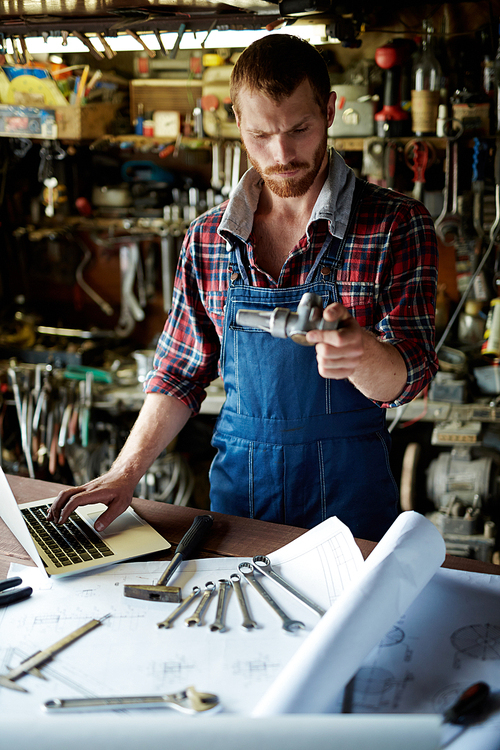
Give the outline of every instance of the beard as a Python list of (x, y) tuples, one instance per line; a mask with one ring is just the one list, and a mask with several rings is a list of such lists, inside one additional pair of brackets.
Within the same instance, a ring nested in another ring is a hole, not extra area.
[[(277, 165), (264, 169), (251, 155), (242, 140), (242, 143), (251, 164), (263, 179), (266, 186), (277, 196), (281, 198), (291, 198), (300, 197), (306, 194), (314, 182), (321, 168), (327, 145), (327, 135), (326, 131), (323, 137), (313, 155), (312, 163), (304, 162), (296, 160), (283, 165)], [(274, 179), (272, 175), (287, 173), (298, 169), (307, 169), (304, 175), (296, 177)]]

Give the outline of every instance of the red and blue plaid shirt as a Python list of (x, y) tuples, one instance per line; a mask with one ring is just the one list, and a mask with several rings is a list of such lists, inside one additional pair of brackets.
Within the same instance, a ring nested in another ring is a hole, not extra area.
[[(178, 397), (196, 414), (205, 396), (205, 389), (219, 374), (219, 357), (223, 330), (224, 308), (232, 270), (228, 265), (228, 241), (233, 233), (246, 245), (249, 282), (256, 287), (279, 288), (303, 284), (321, 250), (327, 232), (342, 237), (345, 232), (355, 177), (335, 151), (330, 155), (330, 174), (321, 192), (304, 236), (288, 257), (277, 281), (256, 265), (251, 227), (261, 185), (257, 173), (252, 169), (246, 173), (232, 199), (211, 210), (193, 222), (186, 233), (176, 273), (172, 307), (157, 346), (153, 369), (144, 383), (145, 392), (158, 392)], [(342, 266), (338, 269), (336, 278), (340, 300), (361, 325), (398, 348), (405, 361), (408, 375), (406, 387), (395, 402), (378, 404), (383, 407), (394, 407), (413, 400), (434, 376), (438, 366), (434, 345), (434, 320), (437, 277), (437, 245), (432, 219), (422, 204), (398, 193), (367, 183), (353, 228), (346, 240)]]

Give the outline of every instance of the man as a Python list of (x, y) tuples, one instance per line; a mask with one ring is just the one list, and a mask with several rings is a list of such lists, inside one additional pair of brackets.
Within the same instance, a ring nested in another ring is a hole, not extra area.
[[(397, 516), (398, 491), (389, 467), (389, 437), (385, 425), (385, 408), (411, 401), (427, 384), (438, 366), (433, 346), (436, 279), (436, 244), (432, 221), (421, 203), (358, 180), (336, 152), (327, 152), (327, 131), (335, 115), (335, 93), (331, 93), (327, 68), (320, 54), (310, 44), (289, 35), (271, 35), (251, 45), (238, 59), (231, 78), (231, 97), (241, 137), (251, 165), (230, 200), (194, 221), (186, 235), (176, 277), (173, 305), (157, 348), (154, 367), (145, 384), (146, 400), (127, 442), (109, 472), (85, 485), (62, 492), (49, 517), (62, 522), (79, 503), (102, 502), (109, 506), (95, 524), (102, 530), (130, 504), (135, 487), (153, 461), (198, 410), (206, 387), (221, 372), (227, 395), (212, 441), (218, 451), (210, 472), (212, 510), (309, 528), (335, 514), (359, 537), (378, 540)], [(236, 324), (238, 309), (271, 310), (281, 305), (295, 310), (305, 291), (322, 296), (325, 319), (342, 321), (338, 330), (308, 332), (309, 348)]]

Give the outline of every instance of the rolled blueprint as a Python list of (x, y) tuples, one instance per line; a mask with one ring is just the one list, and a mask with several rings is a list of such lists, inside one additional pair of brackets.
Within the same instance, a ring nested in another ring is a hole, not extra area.
[(399, 516), (366, 560), (351, 586), (340, 595), (278, 676), (255, 707), (252, 715), (259, 717), (287, 713), (326, 713), (331, 711), (332, 703), (371, 651), (395, 624), (430, 580), (445, 559), (445, 542), (436, 527), (423, 516), (413, 511), (406, 511)]

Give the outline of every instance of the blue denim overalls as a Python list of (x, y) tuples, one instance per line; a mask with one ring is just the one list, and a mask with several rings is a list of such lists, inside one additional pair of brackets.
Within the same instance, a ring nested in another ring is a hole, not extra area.
[(288, 339), (273, 338), (269, 333), (236, 325), (236, 314), (239, 309), (271, 310), (279, 306), (296, 310), (303, 293), (312, 292), (322, 297), (324, 307), (337, 300), (336, 271), (342, 264), (342, 252), (345, 241), (328, 235), (326, 245), (303, 285), (290, 288), (271, 289), (250, 286), (238, 244), (228, 253), (231, 282), (227, 297), (221, 356), (221, 371), (227, 398), (216, 423), (212, 444), (218, 450), (210, 471), (210, 494), (212, 511), (309, 528), (334, 515), (346, 524), (357, 537), (378, 541), (397, 516), (398, 490), (389, 465), (390, 436), (385, 427), (385, 411), (361, 394), (349, 381), (326, 379), (319, 375), (314, 347), (301, 346)]

